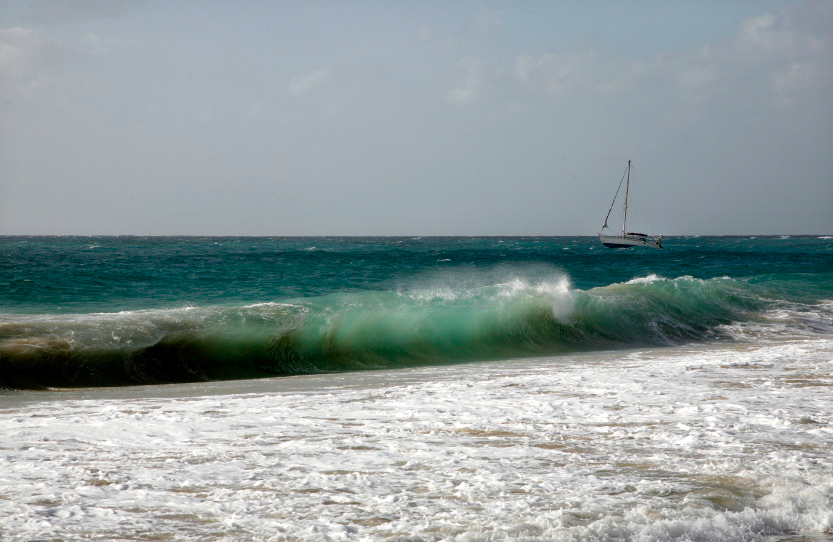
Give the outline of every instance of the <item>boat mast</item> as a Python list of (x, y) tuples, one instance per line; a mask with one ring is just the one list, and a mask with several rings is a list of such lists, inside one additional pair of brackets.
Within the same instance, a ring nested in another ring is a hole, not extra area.
[(620, 182), (617, 187), (617, 189), (605, 219), (604, 224), (602, 228), (602, 231), (608, 227), (608, 221), (613, 208), (615, 205), (619, 193), (621, 189), (621, 186), (625, 179), (626, 174), (629, 172), (629, 166), (621, 177)]
[(631, 170), (631, 160), (628, 161), (627, 175), (626, 188), (624, 202), (623, 222), (622, 229), (622, 236), (624, 237), (626, 234), (626, 224), (628, 204), (629, 183)]

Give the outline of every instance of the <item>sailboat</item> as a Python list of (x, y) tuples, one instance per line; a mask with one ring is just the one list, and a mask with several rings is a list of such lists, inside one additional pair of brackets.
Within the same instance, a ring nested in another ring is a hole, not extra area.
[(623, 217), (621, 235), (604, 235), (605, 231), (609, 229), (608, 222), (612, 210), (615, 204), (625, 176), (620, 181), (619, 185), (601, 231), (598, 237), (605, 247), (612, 248), (648, 247), (662, 249), (663, 247), (661, 241), (663, 236), (654, 237), (641, 233), (631, 232), (627, 232), (628, 199), (631, 174), (631, 161), (629, 160), (627, 165), (625, 191), (623, 209)]

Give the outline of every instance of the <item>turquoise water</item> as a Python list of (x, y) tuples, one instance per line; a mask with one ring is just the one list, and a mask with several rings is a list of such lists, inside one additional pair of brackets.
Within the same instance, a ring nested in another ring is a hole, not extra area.
[(196, 381), (437, 364), (612, 349), (633, 346), (669, 346), (708, 341), (749, 340), (772, 333), (833, 334), (833, 238), (826, 236), (796, 237), (717, 237), (667, 238), (665, 250), (607, 250), (591, 237), (471, 238), (268, 238), (0, 237), (0, 387), (91, 386)]

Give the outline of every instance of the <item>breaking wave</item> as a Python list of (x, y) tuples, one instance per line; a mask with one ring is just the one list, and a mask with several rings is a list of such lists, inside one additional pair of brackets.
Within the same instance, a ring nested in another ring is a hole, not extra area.
[(743, 339), (776, 329), (793, 334), (833, 332), (833, 303), (820, 299), (787, 299), (782, 288), (739, 281), (726, 277), (703, 280), (685, 276), (672, 279), (652, 275), (588, 290), (573, 289), (567, 276), (552, 276), (545, 279), (511, 279), (491, 284), (411, 288), (399, 291), (362, 291), (259, 304), (67, 315), (0, 315), (0, 386), (15, 388), (121, 385), (217, 380), (426, 365), (639, 346), (672, 345), (695, 341)]

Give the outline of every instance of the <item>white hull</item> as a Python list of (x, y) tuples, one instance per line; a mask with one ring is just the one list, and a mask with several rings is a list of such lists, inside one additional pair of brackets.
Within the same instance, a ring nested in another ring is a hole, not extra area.
[(656, 239), (648, 237), (634, 236), (615, 236), (599, 235), (600, 240), (607, 248), (627, 248), (636, 246), (639, 247), (646, 247), (660, 249), (663, 247), (659, 238)]

